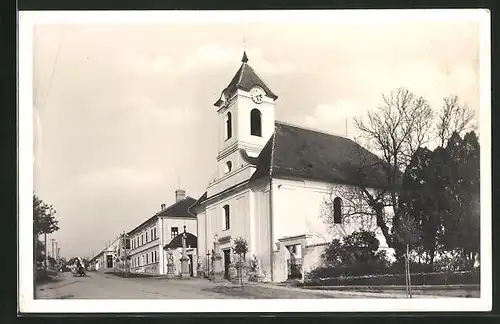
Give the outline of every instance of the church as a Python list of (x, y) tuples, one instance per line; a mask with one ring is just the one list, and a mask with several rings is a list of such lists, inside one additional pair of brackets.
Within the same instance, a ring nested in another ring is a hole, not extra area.
[[(361, 162), (356, 160), (356, 152), (362, 152), (364, 157), (374, 161), (379, 160), (376, 156), (362, 148), (351, 139), (277, 121), (275, 117), (277, 96), (249, 64), (248, 55), (244, 52), (240, 67), (215, 103), (219, 131), (216, 176), (207, 183), (206, 190), (188, 210), (197, 217), (197, 241), (198, 255), (207, 255), (213, 248), (214, 238), (219, 241), (224, 271), (227, 275), (230, 264), (236, 260), (231, 248), (235, 239), (241, 237), (247, 241), (249, 249), (246, 262), (257, 260), (262, 271), (262, 281), (273, 282), (283, 282), (292, 278), (303, 279), (305, 274), (317, 265), (324, 249), (331, 240), (361, 228), (356, 225), (344, 225), (341, 196), (335, 197), (334, 205), (335, 218), (333, 228), (328, 231), (320, 216), (323, 203), (334, 186), (355, 186), (354, 174)], [(202, 268), (210, 270), (209, 259), (202, 258)]]

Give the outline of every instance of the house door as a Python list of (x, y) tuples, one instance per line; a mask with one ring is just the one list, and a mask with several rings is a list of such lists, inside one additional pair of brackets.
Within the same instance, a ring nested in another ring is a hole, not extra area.
[(189, 272), (191, 277), (193, 277), (193, 257), (192, 255), (188, 255), (189, 261)]
[(230, 250), (228, 249), (224, 250), (223, 249), (224, 259), (224, 277), (225, 279), (229, 279), (229, 274), (230, 256)]

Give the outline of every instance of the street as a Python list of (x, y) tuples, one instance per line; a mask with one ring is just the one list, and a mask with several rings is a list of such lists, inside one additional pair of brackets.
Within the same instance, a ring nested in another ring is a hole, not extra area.
[[(348, 298), (406, 298), (400, 293), (376, 293), (345, 291), (316, 291), (265, 284), (248, 283), (242, 291), (241, 286), (225, 283), (214, 283), (204, 279), (192, 278), (187, 280), (154, 278), (124, 278), (113, 275), (96, 272), (90, 272), (84, 277), (75, 277), (70, 273), (62, 273), (53, 281), (37, 287), (37, 298), (44, 299), (222, 299), (226, 298), (235, 299), (287, 299)], [(415, 298), (440, 298), (436, 296), (415, 296)]]

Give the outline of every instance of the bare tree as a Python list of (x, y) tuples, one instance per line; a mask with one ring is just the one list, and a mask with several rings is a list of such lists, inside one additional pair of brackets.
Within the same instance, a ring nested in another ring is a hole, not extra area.
[(478, 126), (473, 124), (473, 121), (475, 117), (475, 112), (470, 107), (465, 104), (460, 104), (458, 96), (451, 96), (443, 98), (444, 103), (439, 113), (436, 125), (436, 132), (440, 147), (445, 147), (454, 132), (458, 133), (459, 135), (466, 131), (473, 130)]
[[(414, 152), (421, 146), (430, 141), (432, 128), (433, 112), (426, 100), (422, 97), (417, 96), (405, 88), (400, 88), (386, 95), (382, 95), (383, 103), (377, 109), (368, 113), (368, 120), (354, 119), (355, 125), (361, 134), (357, 147), (351, 154), (349, 166), (349, 176), (355, 184), (354, 186), (337, 186), (335, 189), (343, 199), (342, 212), (346, 223), (354, 219), (358, 222), (362, 220), (373, 222), (373, 217), (385, 238), (388, 246), (396, 249), (404, 247), (394, 238), (390, 229), (393, 222), (399, 218), (398, 199), (398, 192), (400, 188), (402, 173), (410, 162)], [(323, 214), (324, 221), (327, 225), (332, 223), (333, 212)], [(392, 218), (387, 216), (386, 211), (388, 207), (392, 209)], [(327, 197), (324, 206), (332, 205)], [(366, 150), (373, 150), (378, 156), (371, 154)]]

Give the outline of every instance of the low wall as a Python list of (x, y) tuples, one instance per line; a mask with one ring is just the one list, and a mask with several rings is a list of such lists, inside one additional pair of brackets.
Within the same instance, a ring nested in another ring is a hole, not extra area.
[(302, 268), (304, 274), (309, 272), (321, 264), (321, 256), (325, 249), (328, 245), (328, 243), (319, 243), (321, 244), (307, 245), (303, 250), (303, 264)]

